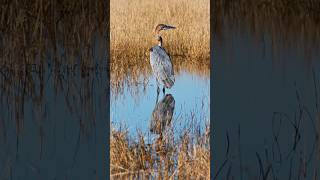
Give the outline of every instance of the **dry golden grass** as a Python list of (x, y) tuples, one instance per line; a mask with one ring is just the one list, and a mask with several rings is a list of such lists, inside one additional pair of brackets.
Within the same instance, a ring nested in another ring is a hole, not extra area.
[(179, 70), (183, 69), (189, 72), (207, 76), (209, 75), (210, 65), (209, 57), (210, 49), (210, 32), (209, 27), (210, 23), (209, 0), (199, 0), (195, 1), (189, 0), (180, 0), (174, 1), (166, 0), (162, 1), (150, 0), (141, 0), (137, 1), (123, 0), (111, 0), (110, 5), (110, 45), (111, 61), (110, 65), (111, 75), (111, 89), (115, 94), (121, 92), (125, 83), (132, 85), (139, 83), (139, 77), (143, 77), (148, 78), (151, 74), (151, 69), (149, 63), (149, 48), (157, 44), (155, 37), (154, 30), (157, 24), (162, 23), (176, 26), (176, 29), (161, 32), (163, 39), (165, 48), (170, 54), (172, 58), (176, 74), (179, 74)]
[(139, 134), (137, 140), (131, 140), (127, 130), (112, 130), (110, 138), (110, 174), (112, 179), (148, 179), (152, 178), (157, 179), (210, 179), (210, 161), (209, 138), (209, 128), (206, 128), (205, 132), (197, 137), (195, 142), (191, 143), (191, 138), (197, 136), (193, 134), (185, 132), (180, 139), (173, 143), (168, 139), (173, 136), (167, 135), (161, 135), (155, 140), (149, 144), (146, 144), (144, 135)]
[(154, 29), (157, 24), (162, 23), (176, 26), (178, 29), (162, 32), (165, 48), (173, 55), (190, 56), (200, 58), (209, 58), (210, 45), (210, 32), (209, 27), (210, 23), (209, 0), (198, 0), (194, 1), (190, 0), (178, 0), (174, 1), (166, 0), (162, 1), (152, 0), (141, 0), (137, 1), (123, 0), (111, 0), (110, 7), (111, 55), (116, 58), (112, 60), (116, 63), (118, 58), (128, 57), (127, 61), (136, 60), (135, 58), (139, 58), (146, 57), (146, 53), (148, 49), (157, 43), (154, 37)]

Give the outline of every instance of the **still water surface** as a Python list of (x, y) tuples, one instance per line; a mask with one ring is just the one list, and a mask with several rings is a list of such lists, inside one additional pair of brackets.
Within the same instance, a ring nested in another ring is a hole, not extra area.
[[(182, 70), (175, 77), (176, 80), (174, 86), (170, 89), (166, 89), (166, 94), (171, 94), (175, 101), (175, 105), (172, 123), (177, 125), (175, 127), (178, 132), (183, 131), (188, 123), (187, 122), (195, 119), (194, 123), (200, 125), (202, 132), (204, 129), (204, 125), (209, 122), (209, 109), (210, 97), (209, 93), (210, 89), (210, 79), (206, 76), (202, 76)], [(111, 104), (110, 117), (112, 122), (115, 127), (119, 127), (121, 125), (125, 125), (133, 136), (139, 128), (143, 133), (148, 133), (152, 112), (156, 105), (157, 95), (156, 89), (157, 89), (155, 78), (152, 75), (147, 78), (147, 86), (137, 83), (139, 94), (135, 95), (131, 93), (131, 86), (125, 86), (124, 93), (118, 95), (114, 93), (111, 94)], [(158, 101), (162, 100), (164, 96), (161, 90)], [(145, 77), (140, 77), (141, 81)]]

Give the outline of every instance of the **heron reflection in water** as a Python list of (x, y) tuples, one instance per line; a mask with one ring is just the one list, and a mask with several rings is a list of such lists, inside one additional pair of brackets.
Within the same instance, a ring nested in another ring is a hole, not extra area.
[(162, 134), (166, 127), (170, 126), (173, 115), (174, 110), (175, 106), (175, 101), (172, 95), (170, 94), (166, 94), (162, 100), (156, 103), (155, 107), (152, 113), (151, 121), (150, 122), (150, 131), (153, 133), (158, 134)]
[(163, 47), (163, 41), (161, 36), (160, 35), (160, 31), (165, 30), (171, 29), (175, 29), (175, 27), (167, 25), (162, 24), (158, 24), (155, 29), (155, 33), (158, 43), (158, 45), (154, 46), (149, 50), (150, 52), (150, 62), (153, 73), (156, 78), (157, 86), (157, 98), (160, 90), (159, 86), (163, 85), (163, 94), (165, 94), (165, 88), (169, 88), (170, 89), (173, 85), (175, 80), (174, 75), (173, 67), (170, 56), (169, 55)]

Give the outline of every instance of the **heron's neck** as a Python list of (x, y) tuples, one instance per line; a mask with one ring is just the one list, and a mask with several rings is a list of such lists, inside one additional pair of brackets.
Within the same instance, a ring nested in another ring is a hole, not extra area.
[(162, 38), (160, 35), (156, 35), (158, 36), (158, 46), (162, 47), (163, 43)]

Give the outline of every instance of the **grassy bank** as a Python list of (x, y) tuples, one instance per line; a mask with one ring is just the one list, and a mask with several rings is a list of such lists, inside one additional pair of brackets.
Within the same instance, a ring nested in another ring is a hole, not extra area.
[(209, 138), (209, 130), (208, 127), (203, 134), (196, 135), (188, 131), (181, 134), (179, 139), (172, 140), (173, 134), (159, 135), (155, 140), (147, 141), (147, 137), (140, 133), (138, 133), (138, 137), (130, 137), (128, 130), (112, 130), (110, 138), (110, 174), (113, 179), (122, 178), (143, 178), (176, 179), (176, 178), (183, 179), (187, 178), (204, 179), (209, 179), (210, 171), (210, 161)]

